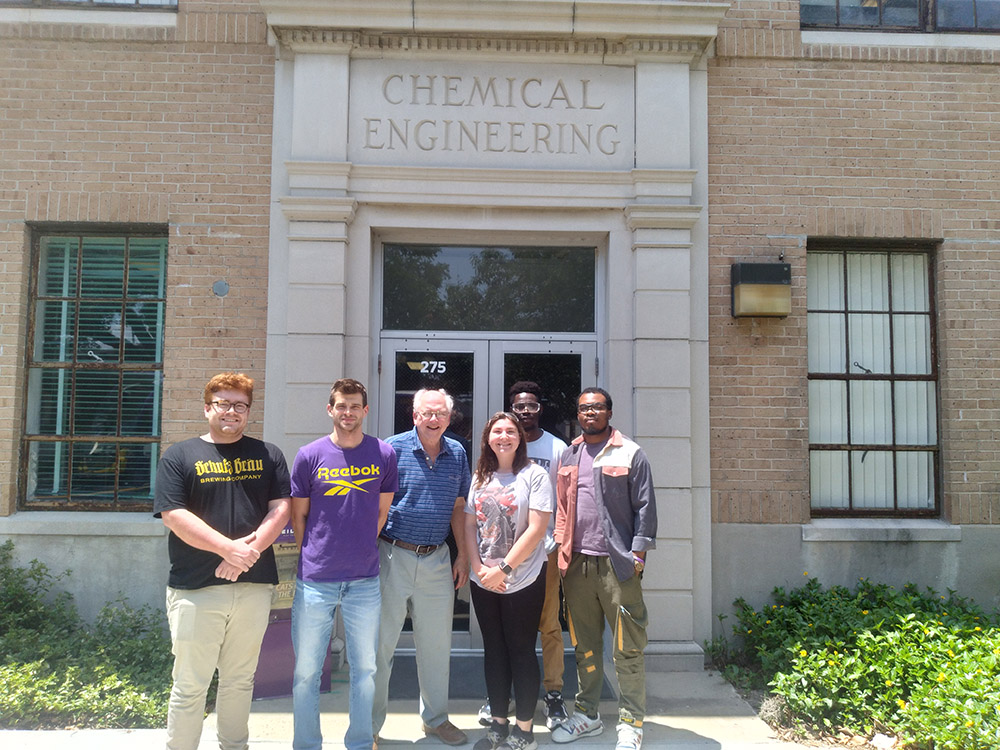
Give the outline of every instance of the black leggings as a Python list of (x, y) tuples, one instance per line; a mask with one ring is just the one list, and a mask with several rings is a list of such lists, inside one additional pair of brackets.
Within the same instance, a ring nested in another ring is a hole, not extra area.
[(546, 565), (544, 564), (537, 578), (525, 588), (510, 594), (493, 592), (482, 588), (473, 582), (471, 586), (471, 596), (484, 641), (484, 668), (487, 693), (493, 717), (503, 719), (508, 717), (512, 684), (514, 694), (516, 719), (523, 722), (532, 720), (535, 712), (540, 684), (540, 671), (535, 650), (535, 645), (545, 592), (545, 579)]

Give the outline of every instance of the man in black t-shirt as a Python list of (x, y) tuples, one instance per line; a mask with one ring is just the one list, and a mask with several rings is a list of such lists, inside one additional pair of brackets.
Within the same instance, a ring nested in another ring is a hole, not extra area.
[(207, 693), (214, 671), (220, 671), (216, 705), (219, 745), (223, 748), (246, 748), (249, 736), (248, 719), (260, 646), (268, 623), (272, 589), (278, 580), (272, 544), (288, 523), (290, 512), (290, 477), (284, 457), (276, 446), (244, 435), (253, 393), (253, 380), (243, 374), (223, 373), (212, 378), (204, 389), (204, 411), (209, 427), (207, 434), (173, 445), (165, 451), (158, 465), (153, 513), (169, 528), (168, 549), (171, 566), (166, 601), (174, 655), (173, 684), (168, 708), (167, 743), (168, 750), (195, 750), (199, 745)]

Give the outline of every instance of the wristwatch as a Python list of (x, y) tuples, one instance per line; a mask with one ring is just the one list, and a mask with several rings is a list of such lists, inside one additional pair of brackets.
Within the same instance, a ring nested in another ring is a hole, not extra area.
[(503, 573), (508, 576), (512, 574), (513, 568), (503, 560), (501, 560), (498, 566)]

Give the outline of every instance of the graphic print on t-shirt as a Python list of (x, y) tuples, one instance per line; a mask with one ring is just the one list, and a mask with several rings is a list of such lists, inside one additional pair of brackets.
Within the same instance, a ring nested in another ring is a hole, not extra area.
[(515, 518), (516, 512), (514, 486), (491, 486), (482, 489), (476, 496), (476, 508), (477, 518), (480, 525), (480, 557), (483, 561), (502, 558), (508, 553), (513, 544), (515, 535)]
[[(330, 496), (345, 495), (352, 490), (358, 490), (364, 492), (369, 492), (363, 485), (380, 478), (381, 470), (376, 464), (363, 467), (352, 466), (348, 467), (328, 469), (324, 467), (317, 469), (317, 480), (323, 484), (332, 485), (323, 495)], [(346, 477), (367, 477), (352, 480)]]
[(264, 470), (263, 459), (250, 459), (234, 458), (233, 460), (225, 459), (217, 460), (200, 460), (194, 463), (194, 469), (200, 485), (211, 482), (224, 482), (260, 479)]

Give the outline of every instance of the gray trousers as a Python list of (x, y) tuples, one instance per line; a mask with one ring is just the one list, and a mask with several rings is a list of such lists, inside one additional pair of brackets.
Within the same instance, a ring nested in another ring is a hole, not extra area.
[(448, 720), (448, 697), (453, 609), (454, 605), (454, 584), (448, 546), (443, 545), (429, 555), (419, 556), (413, 552), (395, 547), (379, 539), (381, 597), (382, 601), (379, 645), (376, 660), (375, 693), (373, 712), (373, 731), (378, 735), (384, 723), (388, 705), (388, 688), (393, 662), (393, 657), (409, 607), (412, 618), (419, 691), (419, 712), (424, 724), (433, 728)]

